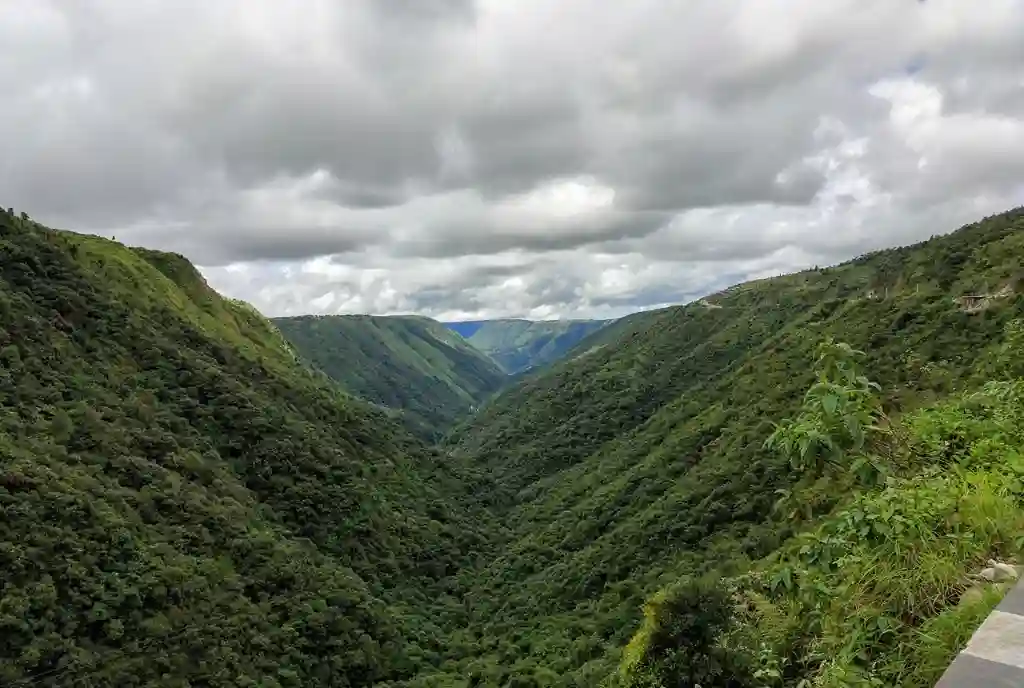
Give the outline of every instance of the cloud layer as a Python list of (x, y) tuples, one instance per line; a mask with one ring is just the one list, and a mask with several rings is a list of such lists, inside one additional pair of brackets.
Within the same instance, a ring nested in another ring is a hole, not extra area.
[(636, 0), (625, 4), (590, 0), (297, 0), (287, 3), (103, 0), (8, 0), (0, 5), (0, 83), (6, 98), (0, 113), (0, 200), (50, 224), (115, 236), (122, 241), (182, 252), (201, 266), (214, 285), (272, 315), (312, 312), (418, 312), (438, 317), (607, 316), (692, 298), (737, 281), (848, 258), (870, 249), (923, 238), (1024, 200), (1024, 0), (758, 0)]

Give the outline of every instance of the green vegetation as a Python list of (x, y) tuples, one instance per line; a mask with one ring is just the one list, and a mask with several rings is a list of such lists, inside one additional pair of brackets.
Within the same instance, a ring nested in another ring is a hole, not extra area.
[(427, 318), (412, 316), (391, 316), (343, 315), (339, 316), (309, 316), (274, 319), (274, 323), (300, 354), (341, 385), (347, 391), (366, 400), (401, 412), (411, 429), (429, 441), (439, 439), (452, 424), (472, 411), (506, 382), (506, 375), (494, 362), (441, 324)]
[[(825, 409), (838, 411), (843, 400), (816, 393), (802, 409), (806, 391), (820, 380), (813, 368), (818, 345), (829, 336), (865, 353), (857, 368), (882, 387), (850, 390), (849, 412), (907, 429), (908, 418), (935, 419), (922, 410), (1001, 379), (995, 352), (1007, 350), (1007, 324), (1024, 316), (1024, 299), (1018, 291), (1024, 249), (1024, 212), (1016, 210), (911, 247), (877, 252), (844, 265), (740, 285), (688, 306), (639, 314), (608, 326), (563, 360), (500, 395), (450, 436), (455, 455), (475, 458), (501, 488), (492, 507), (512, 531), (497, 557), (475, 575), (470, 595), (479, 652), (459, 670), (486, 685), (597, 685), (618, 672), (623, 649), (640, 626), (643, 601), (683, 580), (710, 577), (728, 581), (755, 570), (767, 556), (787, 550), (801, 533), (837, 527), (858, 489), (911, 493), (932, 477), (890, 468), (872, 453), (857, 454), (856, 432), (808, 444), (807, 462), (764, 445), (778, 423), (789, 417), (811, 431)], [(927, 507), (923, 529), (936, 529), (958, 498), (978, 489), (978, 520), (1002, 513), (1018, 498), (998, 479), (967, 474)], [(969, 567), (982, 567), (990, 554), (1010, 555), (1015, 522), (1005, 519), (975, 537), (941, 573), (944, 581), (961, 581)], [(928, 453), (912, 437), (904, 462), (932, 470), (978, 451), (953, 423), (933, 428)], [(890, 585), (921, 581), (904, 575), (917, 561), (905, 549), (916, 531), (905, 531), (883, 549), (868, 552), (824, 546), (815, 556), (828, 562), (859, 555), (865, 572), (899, 551), (911, 559), (892, 559)], [(952, 599), (919, 616), (900, 619), (905, 633), (959, 628), (975, 611), (952, 611)], [(786, 686), (818, 673), (815, 658), (799, 649), (817, 637), (815, 627), (781, 639), (768, 655), (788, 657), (782, 644), (792, 643), (801, 664), (785, 668)], [(931, 662), (948, 661), (962, 635), (935, 635)], [(848, 597), (821, 592), (820, 601), (894, 600), (907, 589)], [(820, 620), (827, 638), (833, 622), (852, 621), (837, 603)], [(883, 416), (860, 404), (867, 390), (877, 393)], [(866, 429), (863, 447), (886, 441), (887, 434)], [(865, 508), (889, 509), (871, 493), (861, 496)], [(764, 612), (785, 621), (795, 618), (784, 605)], [(860, 618), (864, 624), (884, 605), (866, 605)], [(937, 583), (916, 593), (931, 598), (944, 589)], [(949, 526), (964, 533), (978, 521)], [(794, 436), (796, 447), (812, 433)]]
[(480, 543), (495, 530), (472, 503), (458, 466), (409, 437), (384, 415), (342, 395), (294, 361), (290, 348), (271, 325), (247, 307), (218, 298), (184, 259), (45, 228), (0, 212), (0, 685), (183, 686), (363, 686), (408, 676), (439, 661), (445, 645), (440, 625), (457, 626), (463, 613), (455, 573), (470, 564)]
[(541, 367), (558, 360), (582, 340), (606, 325), (610, 321), (594, 320), (568, 320), (534, 321), (515, 319), (499, 319), (462, 323), (449, 323), (449, 327), (461, 332), (472, 345), (492, 358), (510, 375)]
[[(818, 373), (836, 396), (818, 397), (811, 387), (800, 419), (780, 425), (767, 442), (802, 467), (808, 492), (822, 479), (819, 465), (805, 462), (816, 443), (833, 460), (827, 489), (848, 493), (836, 508), (815, 523), (806, 522), (798, 534), (742, 575), (706, 587), (716, 594), (717, 606), (678, 585), (656, 596), (643, 625), (628, 647), (619, 673), (623, 685), (639, 687), (680, 681), (710, 686), (855, 686), (933, 686), (969, 635), (1005, 592), (1005, 586), (971, 582), (972, 575), (989, 558), (1004, 559), (1018, 554), (1024, 542), (1024, 380), (991, 381), (981, 389), (911, 413), (884, 426), (828, 400), (844, 396), (861, 397), (865, 379), (857, 374), (850, 351), (826, 342)], [(867, 458), (887, 471), (885, 483), (864, 483), (856, 473), (857, 461)], [(690, 628), (708, 626), (715, 621), (713, 639)], [(841, 366), (830, 369), (829, 360), (835, 352), (843, 354)], [(870, 430), (875, 441), (852, 442)], [(1022, 330), (1017, 321), (1010, 324), (1011, 337)], [(1011, 358), (1024, 360), (1017, 349)], [(950, 451), (951, 439), (960, 445)]]
[[(7, 213), (0, 216), (0, 681), (6, 685), (375, 686), (379, 688), (567, 687), (841, 688), (931, 685), (1006, 588), (977, 578), (990, 560), (1013, 563), (1024, 545), (1024, 377), (1023, 210), (1015, 210), (917, 245), (875, 253), (843, 265), (739, 285), (695, 304), (630, 316), (596, 331), (561, 359), (498, 395), (432, 449), (406, 433), (387, 413), (340, 392), (325, 376), (304, 366), (277, 329), (245, 305), (218, 298), (182, 258), (46, 229)], [(434, 372), (448, 364), (422, 354)]]

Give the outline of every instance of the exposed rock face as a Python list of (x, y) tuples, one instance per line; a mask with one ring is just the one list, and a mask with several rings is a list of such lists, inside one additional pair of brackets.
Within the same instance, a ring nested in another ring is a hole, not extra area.
[(978, 575), (979, 578), (989, 582), (1003, 582), (1017, 580), (1020, 576), (1020, 567), (990, 559), (988, 562), (989, 566), (983, 569)]
[(967, 587), (959, 598), (959, 604), (968, 604), (981, 598), (987, 588), (992, 585), (1008, 588), (1021, 577), (1021, 573), (1024, 573), (1024, 566), (1004, 562), (1000, 562), (990, 559), (987, 566), (977, 573), (969, 576), (974, 582)]

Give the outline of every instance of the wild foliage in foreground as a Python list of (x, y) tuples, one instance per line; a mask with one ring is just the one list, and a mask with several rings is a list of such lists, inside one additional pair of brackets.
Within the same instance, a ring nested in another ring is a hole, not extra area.
[[(766, 443), (779, 449), (807, 478), (793, 496), (797, 500), (824, 479), (849, 495), (824, 517), (805, 523), (796, 535), (745, 574), (716, 581), (672, 586), (648, 603), (645, 622), (626, 651), (616, 685), (643, 688), (649, 686), (870, 688), (932, 686), (975, 628), (1005, 592), (1004, 586), (976, 582), (972, 576), (991, 558), (1004, 560), (1020, 553), (1024, 535), (1024, 379), (991, 381), (980, 390), (911, 413), (880, 428), (878, 405), (864, 393), (874, 388), (856, 367), (852, 348), (826, 341), (819, 359), (819, 378), (808, 394), (799, 418), (780, 424)], [(1018, 351), (995, 362), (1008, 373), (1022, 357)], [(863, 462), (882, 468), (885, 478), (856, 470)], [(828, 474), (808, 457), (828, 457)], [(1011, 323), (1009, 340), (1020, 339), (1021, 324)]]
[[(495, 507), (511, 530), (511, 540), (484, 569), (468, 574), (473, 625), (465, 637), (469, 658), (443, 678), (457, 686), (462, 675), (483, 685), (596, 685), (617, 669), (623, 648), (640, 625), (644, 600), (679, 580), (709, 574), (729, 578), (747, 571), (816, 519), (826, 516), (850, 495), (848, 483), (809, 479), (783, 454), (763, 445), (778, 421), (800, 418), (803, 397), (814, 382), (815, 347), (828, 336), (865, 353), (859, 367), (881, 386), (879, 426), (954, 393), (976, 389), (995, 375), (990, 354), (1004, 345), (1006, 323), (1024, 316), (1020, 268), (1024, 253), (1024, 212), (1017, 209), (917, 245), (875, 253), (839, 266), (741, 285), (688, 306), (635, 315), (601, 329), (565, 360), (505, 392), (452, 434), (450, 447), (486, 467), (499, 487)], [(886, 485), (885, 465), (868, 453), (841, 464)], [(828, 452), (807, 457), (830, 471)], [(865, 442), (887, 437), (869, 430)]]

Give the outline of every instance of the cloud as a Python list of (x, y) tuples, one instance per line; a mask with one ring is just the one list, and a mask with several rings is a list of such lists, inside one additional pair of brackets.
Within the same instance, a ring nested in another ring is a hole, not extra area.
[(961, 0), (763, 0), (638, 0), (629, 3), (529, 0), (297, 0), (291, 3), (10, 0), (0, 5), (0, 82), (6, 102), (0, 113), (0, 200), (45, 222), (183, 253), (201, 265), (215, 286), (272, 314), (312, 312), (418, 312), (443, 317), (610, 315), (692, 298), (740, 279), (842, 260), (869, 249), (916, 240), (1024, 201), (1024, 41), (1024, 1), (988, 0), (983, 10)]

